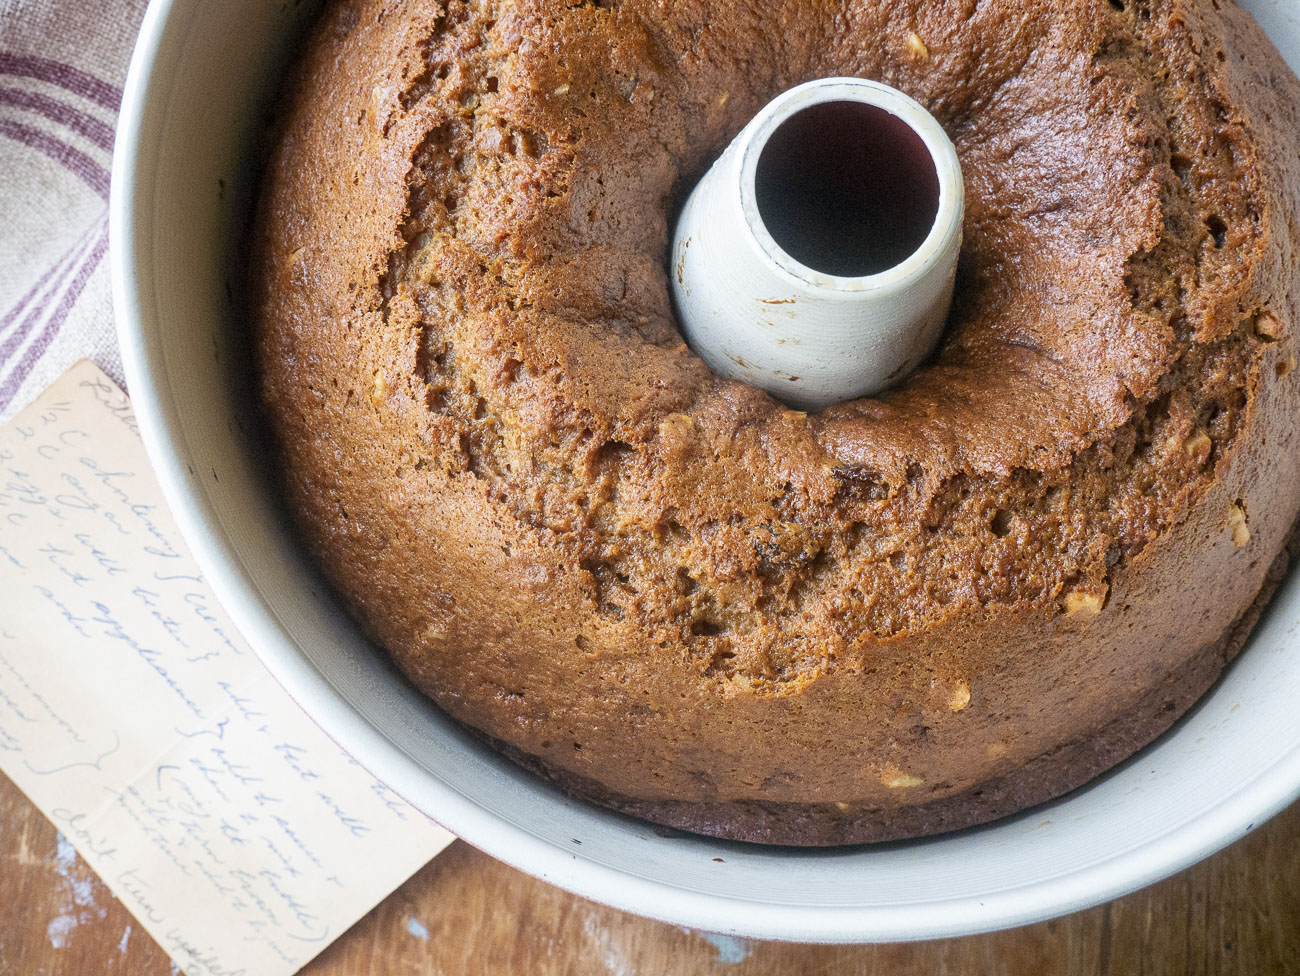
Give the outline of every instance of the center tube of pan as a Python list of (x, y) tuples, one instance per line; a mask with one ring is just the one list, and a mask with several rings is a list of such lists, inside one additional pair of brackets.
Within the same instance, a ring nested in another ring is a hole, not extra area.
[(763, 388), (790, 405), (809, 410), (875, 393), (905, 377), (930, 354), (940, 335), (951, 301), (961, 237), (963, 187), (955, 150), (936, 120), (920, 105), (893, 88), (860, 79), (822, 79), (791, 89), (767, 105), (743, 130), (690, 194), (675, 231), (671, 283), (686, 341), (718, 373)]

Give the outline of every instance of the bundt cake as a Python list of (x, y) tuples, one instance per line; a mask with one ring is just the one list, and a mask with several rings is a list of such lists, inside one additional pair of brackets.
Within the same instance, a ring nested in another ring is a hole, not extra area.
[[(1229, 0), (334, 0), (289, 77), (252, 232), (250, 301), (258, 375), (285, 497), (315, 558), (363, 627), (444, 710), (571, 793), (668, 826), (746, 841), (822, 846), (914, 836), (982, 822), (1071, 790), (1140, 748), (1191, 706), (1234, 655), (1281, 570), (1300, 504), (1300, 376), (1294, 371), (1300, 303), (1300, 84), (1251, 18)], [(757, 109), (786, 88), (825, 75), (876, 78), (921, 101), (957, 147), (966, 185), (965, 235), (954, 306), (935, 357), (890, 392), (806, 414), (710, 371), (680, 338), (668, 287), (668, 236), (683, 196)]]

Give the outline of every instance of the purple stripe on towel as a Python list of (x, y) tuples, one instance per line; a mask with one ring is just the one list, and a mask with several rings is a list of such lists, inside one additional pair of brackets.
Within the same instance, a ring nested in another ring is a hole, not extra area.
[(45, 58), (0, 51), (0, 74), (31, 78), (52, 84), (85, 98), (115, 113), (119, 110), (122, 94), (121, 90), (71, 65)]
[(91, 157), (41, 130), (7, 119), (0, 119), (0, 137), (6, 137), (42, 153), (81, 179), (107, 202), (109, 189), (109, 173)]
[[(50, 287), (51, 292), (63, 283), (64, 278), (75, 263), (75, 259), (85, 251), (87, 241), (100, 231), (101, 221), (106, 218), (102, 217), (87, 227), (52, 265), (45, 270), (31, 288), (0, 320), (0, 337), (12, 325), (46, 287), (54, 275), (58, 277)], [(43, 310), (48, 300), (48, 294), (40, 298), (41, 308), (35, 314)], [(0, 365), (3, 365), (4, 356), (0, 354)], [(24, 322), (24, 333), (30, 326)]]
[(108, 249), (108, 229), (105, 223), (93, 249), (83, 263), (42, 332), (27, 349), (18, 364), (0, 384), (0, 409), (4, 409), (10, 403), (40, 357), (48, 348), (63, 326), (90, 278), (102, 260)]
[(73, 251), (82, 242), (78, 241), (74, 248), (65, 253), (59, 260), (45, 270), (32, 287), (0, 320), (0, 335), (2, 335), (44, 288), (54, 274), (63, 272), (70, 260)]
[[(13, 332), (0, 343), (0, 369), (4, 366), (46, 314), (80, 263), (89, 252), (88, 235), (83, 234), (55, 265), (52, 281), (26, 310), (26, 314)], [(99, 228), (98, 222), (92, 229), (98, 234)]]
[(96, 118), (41, 93), (5, 88), (0, 88), (0, 104), (36, 112), (53, 122), (73, 130), (110, 153), (113, 146), (113, 132), (112, 127)]

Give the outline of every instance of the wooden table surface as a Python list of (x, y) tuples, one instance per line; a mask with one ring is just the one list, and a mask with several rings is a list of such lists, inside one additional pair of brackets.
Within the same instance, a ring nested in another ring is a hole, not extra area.
[[(313, 976), (411, 976), (425, 974), (480, 976), (686, 976), (788, 976), (875, 974), (939, 976), (1069, 974), (1248, 974), (1300, 974), (1300, 807), (1299, 803), (1229, 849), (1174, 878), (1110, 904), (1055, 921), (986, 936), (923, 943), (880, 946), (822, 947), (725, 939), (638, 918), (568, 894), (522, 874), (458, 842), (422, 869), (302, 971)], [(177, 972), (164, 954), (48, 822), (7, 778), (0, 774), (0, 975), (75, 974), (161, 976)]]

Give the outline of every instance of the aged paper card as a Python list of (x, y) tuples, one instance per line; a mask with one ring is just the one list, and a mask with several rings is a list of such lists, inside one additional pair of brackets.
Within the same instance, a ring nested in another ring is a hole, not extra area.
[(329, 740), (279, 687), (228, 622), (185, 548), (150, 470), (127, 398), (91, 362), (80, 362), (0, 433), (0, 766), (48, 816), (189, 976), (287, 976), (299, 969), (452, 839), (378, 783)]

